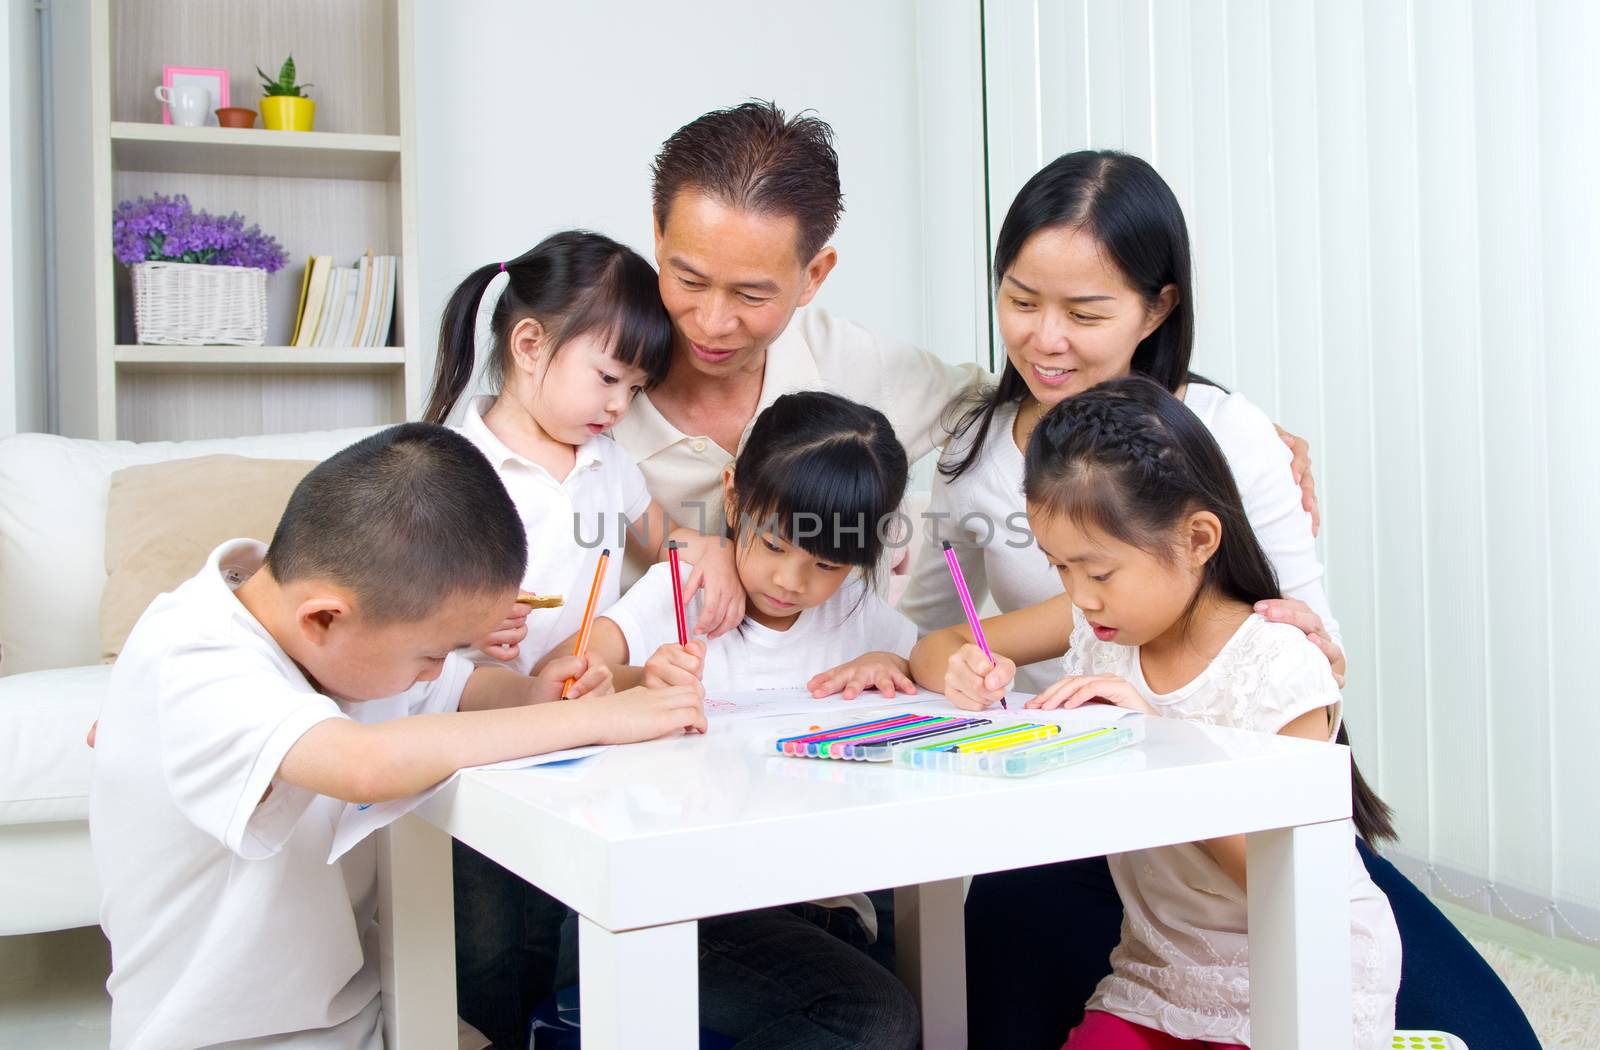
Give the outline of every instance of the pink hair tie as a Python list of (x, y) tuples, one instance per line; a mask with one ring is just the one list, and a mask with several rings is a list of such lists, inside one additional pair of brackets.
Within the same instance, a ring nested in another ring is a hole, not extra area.
[(506, 264), (502, 261), (499, 265), (499, 272), (504, 273), (506, 270)]

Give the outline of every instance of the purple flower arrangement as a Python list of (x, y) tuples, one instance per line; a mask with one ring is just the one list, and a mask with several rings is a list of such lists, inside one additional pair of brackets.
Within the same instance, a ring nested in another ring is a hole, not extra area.
[(113, 238), (115, 257), (129, 266), (142, 262), (159, 261), (260, 268), (271, 274), (287, 264), (287, 253), (273, 237), (263, 234), (257, 224), (246, 228), (242, 217), (236, 213), (221, 217), (193, 209), (187, 197), (181, 194), (169, 198), (160, 194), (121, 202), (114, 211)]

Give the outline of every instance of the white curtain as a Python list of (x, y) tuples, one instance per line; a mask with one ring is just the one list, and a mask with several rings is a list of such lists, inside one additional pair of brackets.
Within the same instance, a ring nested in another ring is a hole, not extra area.
[(1600, 449), (1595, 427), (1600, 373), (1600, 4), (1506, 0), (984, 0), (991, 231), (1025, 178), (1059, 153), (1086, 147), (1126, 149), (1153, 162), (1182, 201), (1196, 252), (1197, 370), (1248, 395), (1284, 426), (1310, 439), (1324, 512), (1322, 544), (1331, 594), (1349, 649), (1347, 715), (1358, 761), (1396, 811), (1403, 839), (1390, 855), (1427, 890), (1551, 935), (1594, 943), (1600, 936)]

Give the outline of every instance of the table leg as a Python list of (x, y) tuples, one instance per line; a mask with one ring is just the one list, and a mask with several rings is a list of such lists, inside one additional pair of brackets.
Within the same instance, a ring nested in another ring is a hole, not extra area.
[(895, 949), (898, 974), (916, 997), (921, 1008), (924, 1050), (964, 1049), (967, 1037), (964, 919), (964, 879), (958, 878), (899, 888), (895, 891)]
[(1247, 839), (1248, 913), (1252, 1046), (1344, 1050), (1353, 1044), (1351, 989), (1350, 917), (1348, 894), (1352, 860), (1352, 824), (1346, 820), (1252, 833)]
[(429, 1050), (457, 1045), (454, 955), (453, 894), (450, 836), (412, 813), (378, 833), (378, 900), (383, 1021), (387, 1050)]
[(580, 1019), (583, 1050), (617, 1050), (646, 1047), (673, 1050), (691, 1050), (699, 1045), (697, 923), (692, 921), (622, 932), (610, 931), (579, 915)]

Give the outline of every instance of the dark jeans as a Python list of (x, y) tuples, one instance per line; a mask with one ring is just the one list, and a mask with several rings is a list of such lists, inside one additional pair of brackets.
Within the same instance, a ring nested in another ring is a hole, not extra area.
[[(1103, 857), (981, 876), (974, 878), (965, 908), (970, 1049), (1058, 1050), (1083, 1014), (1083, 1008), (1099, 980), (1109, 972), (1109, 956), (1119, 937), (1123, 909)], [(1390, 899), (1402, 942), (1402, 972), (1397, 1005), (1397, 1027), (1404, 1029), (1437, 1029), (1455, 1034), (1473, 1049), (1539, 1050), (1539, 1043), (1516, 1001), (1488, 965), (1428, 898), (1387, 861), (1357, 843), (1372, 880)]]
[[(789, 1048), (793, 1050), (829, 1050), (862, 1047), (911, 1050), (920, 1044), (920, 1017), (914, 998), (891, 972), (869, 957), (866, 931), (853, 910), (798, 904), (700, 920), (698, 925), (700, 1018), (702, 1027), (735, 1039), (738, 1050)], [(577, 977), (577, 918), (571, 915), (563, 928), (563, 949), (559, 983), (565, 985)]]
[(458, 841), (452, 841), (458, 1014), (492, 1041), (495, 1050), (525, 1050), (529, 1028), (534, 1008), (553, 992), (559, 955), (561, 925), (569, 910), (558, 901)]
[[(920, 1018), (914, 999), (889, 970), (869, 957), (866, 931), (854, 911), (800, 904), (702, 920), (699, 924), (701, 1026), (737, 1040), (740, 1050), (878, 1047), (916, 1047), (920, 1039)], [(458, 1013), (502, 1050), (524, 1050), (534, 1009), (556, 989), (576, 983), (578, 970), (576, 916), (558, 901), (458, 842), (453, 843)], [(869, 949), (875, 954), (892, 950), (892, 894), (873, 894), (883, 907), (880, 918), (884, 936)]]

